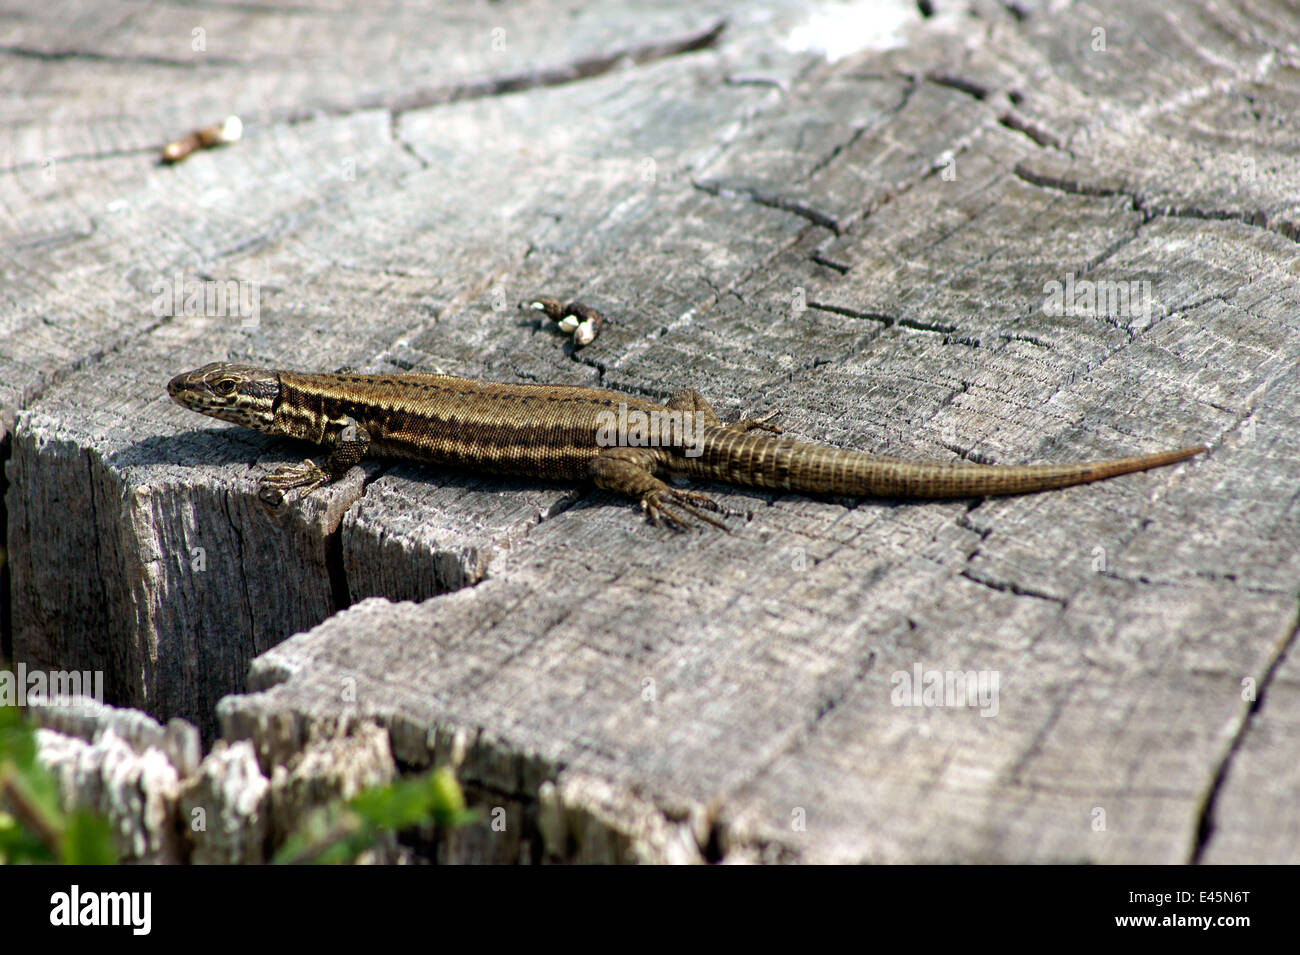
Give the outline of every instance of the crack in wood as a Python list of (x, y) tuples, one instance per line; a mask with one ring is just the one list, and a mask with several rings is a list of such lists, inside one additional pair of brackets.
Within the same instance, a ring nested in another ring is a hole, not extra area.
[[(1051, 602), (1057, 604), (1063, 609), (1068, 606), (1068, 598), (1024, 586), (1013, 581), (1001, 581), (976, 573), (968, 567), (960, 570), (960, 576), (975, 583), (1001, 593), (1007, 593), (1017, 596), (1024, 596)], [(971, 554), (969, 559), (973, 559), (981, 553), (978, 548)]]
[(344, 102), (326, 103), (308, 108), (295, 108), (274, 113), (270, 122), (294, 125), (323, 116), (337, 116), (377, 109), (385, 109), (396, 115), (411, 111), (471, 100), (565, 85), (605, 74), (625, 63), (640, 65), (713, 47), (725, 29), (727, 21), (722, 18), (706, 28), (678, 37), (625, 47), (606, 54), (593, 55), (560, 65), (501, 76), (428, 86), (397, 93), (382, 92)]
[(851, 270), (852, 266), (846, 263), (840, 262), (830, 259), (818, 252), (814, 252), (809, 255), (809, 260), (817, 264), (833, 270), (842, 275), (846, 274)]
[(172, 58), (148, 54), (119, 54), (85, 50), (42, 50), (20, 45), (0, 45), (0, 55), (10, 55), (54, 63), (72, 60), (130, 65), (140, 65), (202, 69), (213, 67), (233, 67), (245, 70), (252, 70), (265, 63), (265, 59), (244, 60), (206, 55), (188, 59)]
[(1258, 681), (1256, 695), (1240, 722), (1229, 745), (1217, 765), (1202, 799), (1195, 829), (1195, 841), (1188, 858), (1188, 864), (1201, 864), (1218, 827), (1215, 814), (1219, 798), (1227, 782), (1234, 759), (1243, 746), (1248, 735), (1275, 679), (1288, 655), (1300, 642), (1300, 613), (1298, 613), (1288, 636), (1277, 645), (1276, 651), (1266, 667), (1263, 677)]
[(939, 71), (932, 71), (925, 74), (924, 79), (933, 84), (960, 92), (980, 101), (987, 101), (993, 93), (993, 88), (974, 80), (951, 73)]
[(951, 334), (958, 330), (957, 326), (934, 322), (926, 322), (915, 319), (867, 310), (861, 310), (814, 301), (808, 301), (806, 307), (851, 318), (880, 322), (889, 327), (899, 327), (919, 331), (941, 334)]
[(1210, 221), (1236, 222), (1275, 234), (1294, 242), (1300, 241), (1300, 226), (1290, 220), (1279, 218), (1270, 223), (1267, 212), (1261, 208), (1245, 209), (1212, 209), (1189, 205), (1181, 206), (1171, 202), (1158, 201), (1148, 197), (1138, 190), (1116, 186), (1105, 186), (1079, 179), (1053, 175), (1030, 169), (1025, 162), (1015, 164), (1013, 171), (1017, 178), (1032, 185), (1073, 195), (1093, 197), (1120, 197), (1128, 199), (1133, 209), (1143, 215), (1145, 224), (1156, 218), (1171, 218)]
[(796, 215), (838, 235), (842, 233), (842, 225), (836, 217), (821, 211), (799, 200), (763, 190), (757, 186), (710, 179), (694, 179), (691, 183), (696, 189), (721, 198), (748, 199), (758, 204)]
[(998, 116), (998, 123), (1008, 129), (1022, 134), (1039, 146), (1056, 149), (1068, 154), (1073, 155), (1064, 145), (1060, 137), (1048, 130), (1044, 129), (1013, 110), (1009, 110)]

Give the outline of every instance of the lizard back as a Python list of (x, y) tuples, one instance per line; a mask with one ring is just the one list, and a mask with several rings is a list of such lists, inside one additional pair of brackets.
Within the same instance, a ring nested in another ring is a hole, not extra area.
[(624, 394), (577, 386), (532, 385), (485, 382), (451, 376), (424, 374), (365, 375), (361, 374), (303, 374), (280, 370), (280, 397), (275, 406), (275, 432), (323, 444), (352, 417), (370, 433), (373, 453), (495, 473), (516, 474), (556, 479), (585, 479), (589, 474), (589, 462), (602, 450), (597, 440), (603, 414), (616, 415), (620, 407), (648, 412), (662, 407)]

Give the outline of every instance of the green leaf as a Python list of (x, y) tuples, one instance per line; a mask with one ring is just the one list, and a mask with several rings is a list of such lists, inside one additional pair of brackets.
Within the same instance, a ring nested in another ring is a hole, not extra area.
[(35, 737), (31, 727), (23, 721), (18, 708), (13, 706), (0, 706), (0, 764), (10, 760), (21, 770), (28, 770), (37, 766)]
[(111, 828), (107, 822), (93, 813), (80, 811), (68, 816), (62, 811), (56, 780), (38, 761), (34, 729), (24, 721), (17, 707), (0, 707), (0, 864), (36, 863), (109, 864), (117, 862)]
[(364, 790), (347, 802), (312, 812), (276, 855), (274, 861), (280, 863), (306, 860), (322, 863), (351, 862), (363, 851), (371, 847), (386, 833), (432, 824), (443, 827), (463, 825), (478, 818), (478, 813), (466, 809), (463, 795), (450, 769), (440, 768), (424, 775), (397, 780), (393, 783)]
[(118, 862), (112, 829), (106, 820), (95, 814), (79, 809), (69, 817), (64, 830), (62, 844), (62, 863), (72, 865), (112, 865)]
[(51, 864), (58, 861), (51, 850), (33, 833), (21, 826), (13, 816), (7, 813), (0, 813), (0, 865), (33, 864)]

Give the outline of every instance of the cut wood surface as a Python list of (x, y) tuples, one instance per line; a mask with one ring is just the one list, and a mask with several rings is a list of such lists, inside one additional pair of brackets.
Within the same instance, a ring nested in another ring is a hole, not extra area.
[[(1279, 2), (942, 3), (927, 18), (912, 4), (771, 3), (355, 5), (24, 3), (0, 22), (6, 134), (0, 153), (0, 420), (7, 459), (8, 656), (31, 667), (104, 671), (108, 700), (252, 744), (268, 777), (324, 733), (385, 727), (400, 769), (450, 762), (486, 821), (437, 846), (438, 858), (495, 861), (1300, 862), (1300, 612), (1300, 133), (1300, 16)], [(941, 503), (820, 499), (716, 486), (701, 487), (734, 512), (728, 534), (651, 527), (627, 501), (599, 491), (370, 460), (341, 482), (271, 514), (257, 499), (258, 478), (315, 450), (197, 416), (167, 399), (169, 377), (215, 359), (311, 371), (439, 371), (495, 380), (593, 385), (659, 400), (694, 387), (727, 418), (779, 409), (786, 432), (810, 441), (912, 459), (1009, 463), (1082, 461), (1205, 443), (1210, 453), (1179, 465), (1037, 496)], [(581, 350), (520, 303), (537, 294), (584, 301), (608, 316), (600, 337)], [(162, 144), (233, 113), (245, 121), (242, 141), (162, 167)], [(231, 282), (257, 307), (167, 314), (171, 293)], [(982, 685), (984, 700), (905, 693), (915, 676)]]

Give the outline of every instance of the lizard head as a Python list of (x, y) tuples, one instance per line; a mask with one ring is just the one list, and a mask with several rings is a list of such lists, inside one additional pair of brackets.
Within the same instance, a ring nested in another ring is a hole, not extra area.
[(200, 413), (262, 431), (268, 430), (274, 421), (274, 407), (280, 395), (280, 382), (277, 372), (252, 366), (227, 363), (211, 363), (202, 367), (176, 376), (166, 386), (171, 398), (183, 406)]

